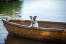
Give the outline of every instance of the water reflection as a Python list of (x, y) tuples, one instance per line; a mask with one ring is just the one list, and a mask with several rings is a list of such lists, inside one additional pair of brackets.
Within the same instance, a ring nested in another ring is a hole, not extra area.
[(0, 16), (9, 16), (13, 18), (16, 17), (20, 17), (19, 13), (20, 11), (21, 5), (20, 7), (21, 3), (22, 2), (16, 1), (12, 2), (0, 2)]

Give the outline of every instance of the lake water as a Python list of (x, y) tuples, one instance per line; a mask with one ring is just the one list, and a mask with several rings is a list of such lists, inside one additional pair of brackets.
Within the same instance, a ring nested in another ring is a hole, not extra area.
[[(13, 2), (0, 2), (0, 19), (6, 19), (2, 16), (5, 16), (9, 18), (10, 19), (19, 19), (24, 20), (22, 19), (29, 20), (30, 20), (29, 16), (37, 16), (37, 20), (47, 21), (51, 21), (62, 22), (66, 22), (66, 0), (25, 0), (22, 2), (17, 2), (19, 1)], [(57, 44), (52, 42), (51, 43), (49, 42), (43, 42), (32, 40), (25, 39), (17, 37), (14, 37), (10, 35), (8, 35), (8, 31), (7, 33), (6, 29), (3, 24), (1, 20), (0, 23), (0, 44)]]
[[(13, 18), (13, 19), (21, 19), (22, 20), (25, 19), (25, 20), (30, 20), (29, 16), (37, 16), (37, 20), (42, 20), (42, 21), (56, 21), (56, 22), (66, 22), (66, 0), (23, 0), (23, 2), (18, 2), (17, 0), (16, 2), (0, 2), (0, 16), (10, 16), (9, 18), (11, 17), (11, 18)], [(3, 4), (3, 3), (5, 3)], [(5, 4), (5, 5), (4, 5)]]
[(21, 12), (20, 15), (22, 15), (22, 19), (30, 19), (29, 16), (37, 16), (37, 20), (47, 21), (51, 21), (62, 22), (66, 22), (65, 18), (66, 20), (66, 1), (64, 0), (25, 0), (22, 6), (20, 6), (24, 8), (21, 8)]

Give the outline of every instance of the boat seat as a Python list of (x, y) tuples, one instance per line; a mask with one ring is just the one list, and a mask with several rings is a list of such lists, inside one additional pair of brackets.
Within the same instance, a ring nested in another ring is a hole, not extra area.
[(66, 29), (54, 28), (48, 28), (38, 27), (42, 30), (48, 31), (57, 32), (66, 32)]
[[(28, 26), (30, 25), (24, 25), (11, 22), (5, 21), (8, 23), (12, 25), (13, 25), (24, 28), (33, 28)], [(36, 28), (35, 26), (34, 28)]]

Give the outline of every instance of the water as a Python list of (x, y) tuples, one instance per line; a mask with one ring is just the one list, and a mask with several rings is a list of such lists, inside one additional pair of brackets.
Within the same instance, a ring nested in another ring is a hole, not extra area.
[(25, 0), (23, 5), (21, 6), (23, 7), (21, 11), (22, 19), (30, 19), (29, 16), (37, 16), (37, 20), (47, 21), (51, 21), (62, 22), (66, 22), (65, 18), (66, 20), (66, 8), (65, 10), (66, 6), (66, 1), (64, 0), (27, 0), (29, 1)]
[[(19, 1), (13, 2), (0, 2), (0, 19), (7, 19), (5, 18), (14, 19), (20, 19), (23, 20), (21, 19), (30, 20), (29, 16), (37, 16), (37, 20), (48, 21), (62, 22), (66, 22), (66, 1), (64, 0), (23, 0), (23, 2), (17, 2)], [(8, 33), (1, 20), (0, 22), (0, 44), (56, 44), (58, 43), (48, 42), (42, 42), (34, 40), (30, 40), (22, 38), (16, 37), (14, 37), (10, 35), (8, 35)], [(4, 16), (5, 16), (5, 17), (4, 18)]]
[[(25, 20), (30, 20), (29, 16), (37, 16), (37, 20), (41, 20), (41, 21), (55, 21), (55, 22), (66, 22), (66, 1), (65, 0), (22, 0), (23, 2), (18, 2), (17, 0), (16, 2), (0, 2), (0, 16), (8, 16), (12, 18), (9, 18), (9, 19), (20, 19), (23, 20), (24, 18)], [(3, 19), (3, 18), (0, 18), (0, 19)], [(3, 3), (5, 3), (3, 4)], [(4, 5), (5, 4), (5, 5)], [(4, 19), (5, 19), (5, 18)]]
[(6, 29), (3, 24), (1, 20), (0, 23), (0, 44), (4, 44), (6, 42), (4, 40), (6, 39), (8, 32), (7, 33)]

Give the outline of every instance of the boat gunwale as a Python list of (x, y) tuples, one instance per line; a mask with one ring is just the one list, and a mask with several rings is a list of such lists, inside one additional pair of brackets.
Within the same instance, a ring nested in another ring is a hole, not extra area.
[[(36, 21), (40, 23), (41, 22), (53, 23), (58, 23), (61, 24), (59, 23), (66, 24), (66, 22), (62, 22), (50, 21), (40, 21), (38, 20)], [(11, 21), (29, 21), (30, 23), (30, 20), (8, 20)]]

